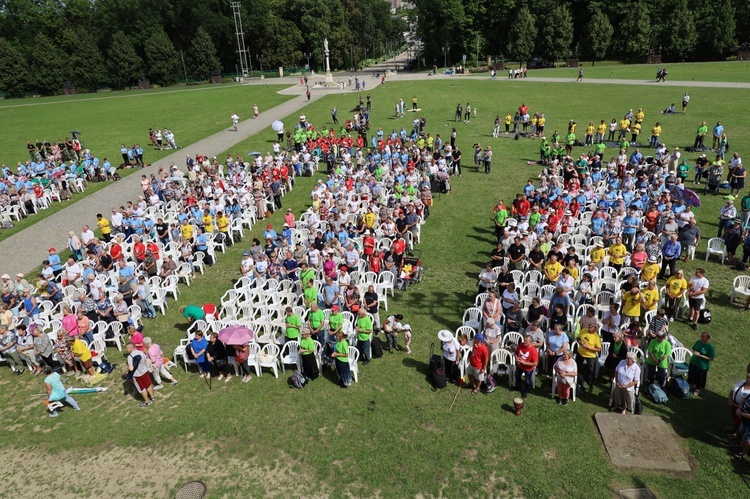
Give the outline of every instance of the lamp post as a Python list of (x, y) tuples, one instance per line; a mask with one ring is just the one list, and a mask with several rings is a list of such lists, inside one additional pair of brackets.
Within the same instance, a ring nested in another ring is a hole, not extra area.
[(303, 57), (306, 58), (307, 62), (308, 70), (309, 72), (311, 69), (310, 65), (310, 61), (312, 54), (309, 52), (305, 52), (307, 53), (303, 53)]
[(263, 63), (264, 55), (262, 54), (258, 54), (257, 56), (256, 54), (256, 59), (259, 61), (260, 65), (260, 70), (262, 76), (263, 70)]
[(444, 48), (443, 46), (444, 62), (444, 67), (447, 68), (447, 57), (450, 51), (450, 47), (449, 46), (445, 46)]

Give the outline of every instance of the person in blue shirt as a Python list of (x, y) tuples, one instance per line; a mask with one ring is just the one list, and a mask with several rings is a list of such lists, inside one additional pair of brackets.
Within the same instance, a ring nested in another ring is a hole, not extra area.
[(143, 235), (144, 231), (144, 222), (142, 218), (138, 216), (134, 216), (131, 220), (131, 226), (134, 233), (138, 235)]
[(716, 125), (713, 129), (713, 142), (712, 149), (717, 149), (721, 141), (722, 134), (724, 133), (724, 127), (721, 121), (718, 121)]
[(263, 238), (266, 240), (271, 239), (274, 241), (279, 237), (271, 224), (269, 224), (263, 234)]
[(633, 207), (631, 207), (628, 214), (623, 218), (622, 225), (622, 235), (623, 243), (629, 251), (632, 251), (633, 244), (635, 240), (635, 236), (639, 223), (639, 218), (635, 215), (636, 211)]
[(675, 276), (675, 271), (676, 263), (680, 256), (681, 252), (681, 246), (678, 240), (677, 234), (672, 234), (669, 239), (664, 245), (662, 249), (662, 264), (659, 278), (663, 280), (667, 267), (670, 271), (670, 276)]
[(56, 403), (60, 403), (64, 402), (71, 406), (76, 411), (80, 411), (80, 408), (76, 401), (68, 394), (62, 381), (59, 373), (53, 371), (50, 366), (43, 366), (42, 371), (45, 375), (44, 383), (46, 391), (47, 399), (50, 404), (51, 409), (49, 413), (49, 417), (54, 417), (58, 416), (57, 410), (59, 407)]
[(292, 236), (292, 232), (287, 223), (284, 223), (283, 228), (281, 234), (281, 238), (287, 242), (287, 243), (290, 247), (293, 245)]
[(210, 378), (210, 372), (211, 364), (209, 360), (207, 359), (206, 354), (208, 343), (202, 330), (197, 330), (194, 337), (191, 341), (189, 347), (192, 351), (193, 357), (196, 361), (198, 365), (200, 373), (200, 377), (206, 379)]

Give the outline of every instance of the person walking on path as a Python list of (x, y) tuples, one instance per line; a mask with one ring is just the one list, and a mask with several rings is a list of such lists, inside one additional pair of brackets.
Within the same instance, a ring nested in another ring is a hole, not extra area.
[(584, 67), (580, 66), (578, 72), (577, 82), (580, 81), (582, 82), (583, 80), (583, 68)]

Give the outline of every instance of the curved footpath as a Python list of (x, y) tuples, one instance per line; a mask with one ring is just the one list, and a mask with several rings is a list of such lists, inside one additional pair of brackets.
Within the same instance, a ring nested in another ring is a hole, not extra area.
[[(109, 217), (112, 207), (122, 205), (140, 195), (140, 174), (134, 173), (120, 181), (104, 188), (70, 205), (49, 217), (0, 242), (0, 274), (5, 273), (12, 275), (19, 272), (27, 272), (39, 266), (48, 253), (48, 247), (63, 248), (67, 247), (67, 231), (74, 230), (79, 234), (83, 224), (95, 225), (95, 213), (102, 213)], [(190, 145), (184, 147), (144, 169), (145, 174), (155, 173), (160, 166), (167, 166), (172, 161), (182, 169), (186, 153), (192, 156), (199, 154), (215, 156), (251, 136), (264, 130), (268, 131), (273, 121), (299, 111), (309, 103), (303, 98), (305, 86), (299, 85), (299, 77), (285, 77), (268, 81), (268, 83), (291, 85), (279, 93), (299, 96), (271, 109), (263, 111), (258, 119), (250, 119), (240, 122), (236, 133), (226, 129)], [(750, 83), (735, 82), (666, 81), (657, 84), (653, 80), (585, 79), (582, 84), (651, 85), (678, 87), (701, 87), (750, 89)], [(489, 79), (488, 74), (476, 75), (471, 74), (450, 76), (442, 74), (431, 76), (423, 73), (402, 73), (392, 77), (391, 81), (466, 79)], [(387, 64), (381, 63), (363, 71), (338, 73), (334, 77), (344, 82), (349, 75), (358, 76), (371, 84), (370, 90), (377, 88), (377, 80), (371, 79), (371, 73), (383, 71)], [(524, 79), (508, 80), (501, 71), (496, 80), (500, 84), (504, 82), (520, 83), (527, 82), (562, 83), (576, 83), (574, 78), (548, 78), (532, 76)], [(320, 90), (312, 88), (311, 102), (329, 94), (337, 94), (337, 90)], [(403, 65), (406, 60), (405, 52), (388, 61), (389, 68), (395, 63)], [(249, 85), (266, 84), (264, 80), (253, 80)], [(347, 87), (346, 91), (352, 92), (353, 88)]]

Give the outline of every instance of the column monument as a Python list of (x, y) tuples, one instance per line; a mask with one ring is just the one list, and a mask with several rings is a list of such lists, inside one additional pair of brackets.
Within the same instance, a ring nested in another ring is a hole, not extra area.
[(327, 38), (325, 38), (323, 43), (324, 43), (325, 67), (325, 83), (333, 83), (333, 77), (330, 71), (330, 65), (329, 58), (330, 52)]

